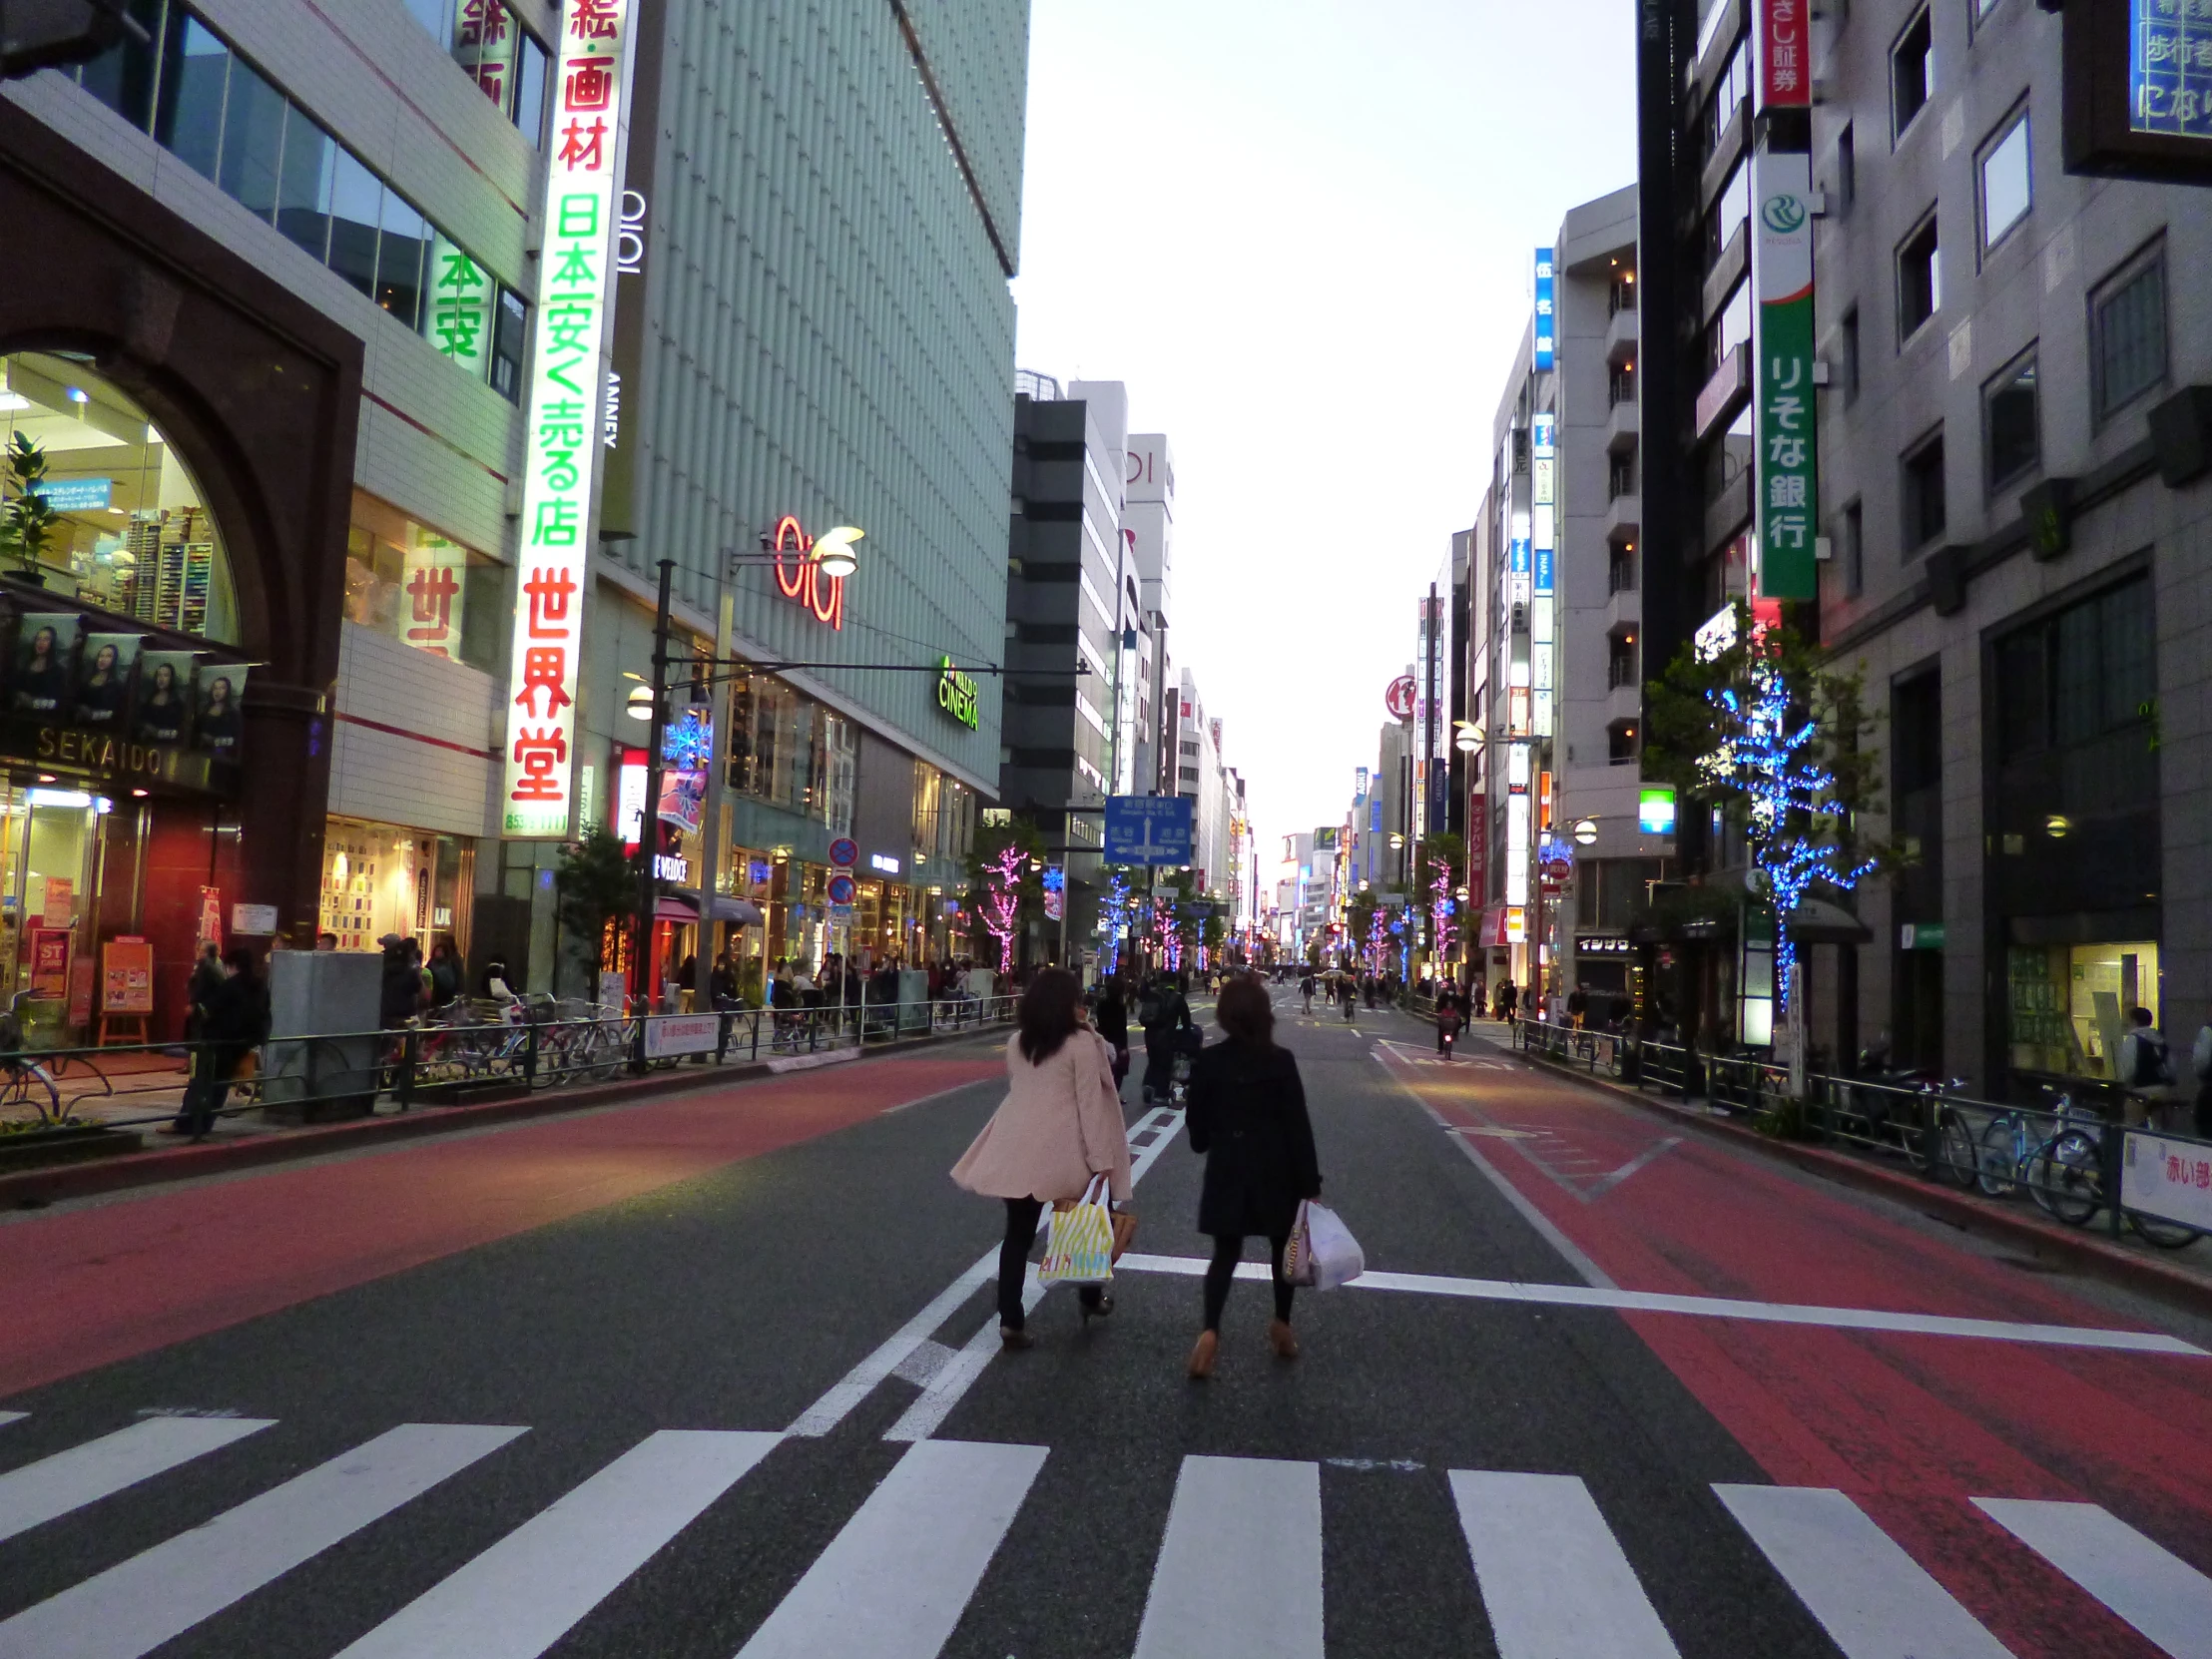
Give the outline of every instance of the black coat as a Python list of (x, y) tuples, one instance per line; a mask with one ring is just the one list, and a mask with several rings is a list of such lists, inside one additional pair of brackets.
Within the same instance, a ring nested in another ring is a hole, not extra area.
[(1294, 1222), (1299, 1202), (1319, 1195), (1321, 1178), (1300, 1075), (1293, 1053), (1280, 1047), (1258, 1048), (1233, 1039), (1204, 1048), (1191, 1063), (1186, 1126), (1193, 1150), (1207, 1156), (1198, 1223), (1202, 1234), (1286, 1236)]
[(267, 989), (260, 981), (243, 975), (227, 976), (205, 1000), (201, 1038), (212, 1046), (209, 1051), (216, 1078), (228, 1078), (234, 1075), (247, 1053), (267, 1040), (271, 1026), (271, 1012)]

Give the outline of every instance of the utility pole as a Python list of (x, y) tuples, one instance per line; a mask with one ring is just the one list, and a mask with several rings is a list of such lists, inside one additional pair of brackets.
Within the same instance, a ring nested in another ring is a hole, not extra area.
[[(650, 1011), (652, 976), (652, 950), (659, 886), (654, 867), (659, 841), (658, 804), (663, 785), (667, 708), (667, 671), (669, 664), (671, 589), (675, 560), (664, 558), (658, 561), (658, 592), (651, 679), (652, 698), (645, 794), (641, 815), (638, 860), (639, 910), (634, 958), (639, 985)], [(640, 1019), (631, 1069), (642, 1074), (646, 1064), (646, 1020)]]
[[(732, 734), (725, 729), (732, 704), (729, 686), (710, 675), (712, 722), (707, 757), (708, 772), (703, 808), (702, 860), (699, 887), (702, 909), (699, 947), (695, 952), (693, 1010), (706, 1010), (711, 1006), (712, 958), (719, 953), (713, 948), (718, 924), (713, 910), (720, 893), (720, 878), (728, 845), (722, 822), (726, 764)], [(718, 665), (730, 660), (734, 649), (734, 599), (729, 590), (729, 560), (724, 555), (717, 565), (717, 628), (715, 654)]]

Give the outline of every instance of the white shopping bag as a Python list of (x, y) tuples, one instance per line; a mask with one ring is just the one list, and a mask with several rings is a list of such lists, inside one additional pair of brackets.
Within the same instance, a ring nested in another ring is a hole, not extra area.
[(1297, 1220), (1285, 1250), (1284, 1277), (1290, 1284), (1324, 1290), (1337, 1288), (1358, 1277), (1365, 1269), (1364, 1254), (1356, 1239), (1334, 1211), (1319, 1203), (1302, 1201)]
[(1064, 1208), (1056, 1204), (1052, 1212), (1047, 1247), (1039, 1276), (1044, 1284), (1101, 1284), (1111, 1282), (1114, 1238), (1113, 1220), (1107, 1201), (1107, 1177), (1095, 1176), (1080, 1200)]

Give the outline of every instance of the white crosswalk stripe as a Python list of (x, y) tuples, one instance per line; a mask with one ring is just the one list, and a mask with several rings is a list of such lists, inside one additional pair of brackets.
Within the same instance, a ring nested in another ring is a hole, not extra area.
[(2212, 1581), (2097, 1505), (2076, 1502), (1975, 1498), (1976, 1505), (2173, 1659), (2212, 1659)]
[(535, 1659), (757, 1464), (783, 1437), (771, 1432), (662, 1430), (653, 1434), (345, 1650), (338, 1659)]
[(1678, 1659), (1678, 1652), (1582, 1480), (1568, 1475), (1453, 1470), (1448, 1477), (1500, 1659)]
[(2006, 1650), (1844, 1493), (1830, 1488), (1722, 1485), (1713, 1489), (1848, 1659), (2012, 1659)]
[(0, 1410), (0, 1427), (25, 1417), (28, 1413), (19, 1411), (7, 1410)]
[(1048, 1453), (1042, 1446), (923, 1440), (911, 1446), (740, 1653), (740, 1659), (933, 1659), (950, 1635)]
[(137, 1659), (405, 1503), (526, 1430), (503, 1426), (404, 1424), (0, 1623), (0, 1659)]
[(185, 1417), (151, 1417), (0, 1476), (0, 1541), (272, 1426), (272, 1419)]
[[(446, 1575), (337, 1654), (336, 1659), (531, 1659), (575, 1637), (592, 1611), (691, 1528), (781, 1445), (820, 1446), (820, 1439), (766, 1431), (666, 1429), (648, 1435), (470, 1558), (432, 1566)], [(320, 1579), (276, 1582), (305, 1562), (423, 1494), (527, 1431), (513, 1426), (403, 1424), (0, 1621), (0, 1659), (137, 1659), (250, 1597), (314, 1596)], [(782, 1567), (798, 1580), (742, 1647), (737, 1659), (936, 1659), (962, 1622), (1049, 1456), (1044, 1446), (923, 1439), (910, 1446), (817, 1555)], [(1049, 1595), (1127, 1596), (1122, 1615), (1137, 1621), (1134, 1659), (1324, 1659), (1325, 1490), (1320, 1462), (1190, 1454), (1155, 1499), (1164, 1509), (1149, 1585), (1109, 1586), (1050, 1586)], [(1478, 1595), (1500, 1659), (1680, 1659), (1607, 1514), (1578, 1476), (1454, 1468), (1442, 1472), (1459, 1526), (1434, 1538)], [(1711, 1488), (1779, 1577), (1846, 1659), (2008, 1659), (2007, 1650), (1852, 1499), (1835, 1489), (1722, 1484)], [(2095, 1600), (2173, 1659), (2212, 1659), (2212, 1578), (2093, 1503), (1975, 1497), (1972, 1503)], [(202, 1479), (200, 1457), (275, 1425), (263, 1419), (154, 1417), (0, 1475), (0, 1518), (14, 1535), (103, 1498), (126, 1506), (158, 1484)], [(1348, 1603), (1336, 1614), (1340, 1646), (1368, 1613)], [(1058, 1504), (1029, 1525), (1067, 1525)], [(20, 1536), (6, 1547), (37, 1552), (39, 1540)]]
[(1184, 1659), (1195, 1654), (1215, 1659), (1321, 1659), (1324, 1653), (1322, 1512), (1318, 1463), (1193, 1455), (1182, 1461), (1138, 1639), (1134, 1659)]

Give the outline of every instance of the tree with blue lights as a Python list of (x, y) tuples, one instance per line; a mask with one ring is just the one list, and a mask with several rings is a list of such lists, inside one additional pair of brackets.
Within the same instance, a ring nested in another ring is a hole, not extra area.
[(1868, 844), (1857, 831), (1860, 817), (1879, 806), (1878, 754), (1867, 741), (1877, 726), (1865, 706), (1861, 676), (1835, 670), (1817, 647), (1784, 621), (1756, 622), (1748, 605), (1736, 602), (1733, 633), (1715, 634), (1684, 647), (1662, 679), (1648, 686), (1646, 775), (1672, 779), (1687, 797), (1718, 808), (1742, 834), (1747, 855), (1777, 913), (1777, 1005), (1786, 1004), (1795, 949), (1788, 927), (1793, 913), (1820, 887), (1845, 892), (1892, 862), (1888, 850)]

